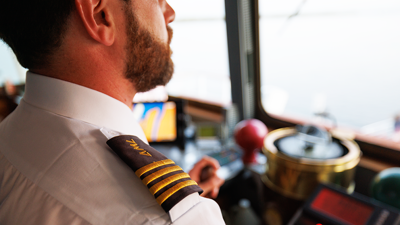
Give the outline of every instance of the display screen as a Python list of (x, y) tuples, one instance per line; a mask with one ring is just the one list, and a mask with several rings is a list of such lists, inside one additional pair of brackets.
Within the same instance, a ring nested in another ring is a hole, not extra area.
[(311, 205), (311, 208), (316, 211), (343, 223), (347, 224), (358, 225), (362, 225), (366, 224), (368, 220), (374, 211), (373, 207), (361, 202), (339, 193), (333, 191), (328, 189), (322, 189), (317, 196)]
[(134, 118), (138, 121), (144, 132), (148, 141), (151, 142), (167, 142), (176, 140), (177, 136), (176, 110), (176, 106), (175, 102), (155, 102), (153, 103), (140, 103), (134, 104), (133, 110)]

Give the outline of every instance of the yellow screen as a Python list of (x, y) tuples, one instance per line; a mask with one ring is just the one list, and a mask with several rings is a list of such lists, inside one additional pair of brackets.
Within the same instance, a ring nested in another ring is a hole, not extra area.
[(174, 141), (177, 137), (176, 124), (176, 104), (173, 102), (157, 102), (153, 103), (140, 103), (134, 104), (133, 112), (134, 116), (141, 126), (145, 134), (148, 141), (151, 142)]

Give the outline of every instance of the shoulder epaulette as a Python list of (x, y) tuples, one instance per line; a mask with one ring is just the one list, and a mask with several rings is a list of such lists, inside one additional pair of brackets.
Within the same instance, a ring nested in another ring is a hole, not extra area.
[(138, 137), (129, 135), (122, 135), (120, 136), (114, 137), (107, 141), (107, 143), (116, 154), (129, 166), (148, 188), (151, 193), (156, 199), (163, 209), (167, 212), (174, 206), (187, 196), (196, 192), (202, 193), (203, 191), (191, 177), (172, 161), (156, 150), (139, 139)]

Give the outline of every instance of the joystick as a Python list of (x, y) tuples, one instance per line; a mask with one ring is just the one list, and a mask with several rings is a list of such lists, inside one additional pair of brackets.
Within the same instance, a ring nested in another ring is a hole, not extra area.
[(264, 123), (256, 119), (245, 120), (240, 122), (235, 126), (234, 133), (235, 140), (238, 145), (242, 148), (244, 153), (242, 159), (244, 164), (250, 164), (257, 163), (256, 156), (256, 151), (260, 149), (263, 146), (264, 140), (268, 132), (268, 130)]

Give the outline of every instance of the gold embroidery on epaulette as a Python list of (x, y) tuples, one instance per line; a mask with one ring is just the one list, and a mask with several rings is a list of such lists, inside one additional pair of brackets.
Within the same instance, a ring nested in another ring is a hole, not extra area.
[(142, 181), (146, 186), (151, 182), (158, 178), (167, 174), (181, 170), (182, 170), (182, 168), (178, 166), (171, 166), (173, 167), (168, 167), (155, 172), (145, 177)]
[(194, 181), (192, 180), (188, 180), (177, 184), (171, 188), (166, 191), (162, 194), (156, 199), (157, 201), (160, 205), (170, 197), (177, 192), (182, 189), (189, 186), (197, 185), (198, 184)]
[(140, 155), (149, 156), (151, 157), (152, 155), (147, 151), (139, 147), (137, 143), (132, 139), (130, 140), (126, 140), (126, 142), (131, 143), (130, 146), (131, 146), (136, 150), (140, 151)]
[(139, 169), (134, 173), (139, 177), (146, 173), (147, 172), (151, 171), (153, 169), (166, 165), (175, 164), (172, 160), (168, 159), (165, 160), (157, 161), (143, 167)]
[(191, 178), (190, 177), (188, 174), (184, 173), (180, 173), (167, 178), (159, 182), (153, 186), (149, 189), (152, 195), (154, 195), (160, 190), (166, 186), (172, 183), (181, 179), (187, 178)]

